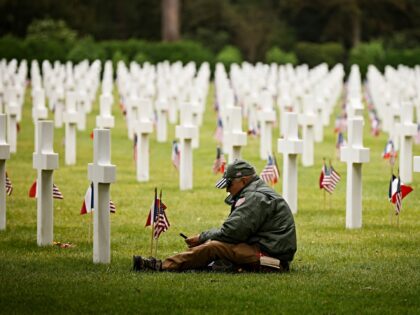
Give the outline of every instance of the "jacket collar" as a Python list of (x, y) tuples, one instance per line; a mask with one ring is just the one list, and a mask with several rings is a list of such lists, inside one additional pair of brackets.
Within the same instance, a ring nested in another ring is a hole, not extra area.
[(255, 190), (254, 189), (257, 184), (256, 182), (260, 179), (258, 175), (254, 175), (256, 176), (245, 186), (234, 196), (233, 197), (230, 193), (225, 199), (224, 202), (229, 205), (232, 206), (241, 196), (241, 195), (247, 191), (251, 190)]

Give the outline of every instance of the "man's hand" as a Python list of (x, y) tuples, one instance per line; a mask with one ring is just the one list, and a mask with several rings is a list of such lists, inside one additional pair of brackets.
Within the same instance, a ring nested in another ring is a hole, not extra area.
[(199, 235), (200, 237), (199, 233), (198, 235), (193, 236), (186, 239), (185, 240), (185, 241), (189, 248), (191, 248), (197, 246), (201, 244), (199, 240)]

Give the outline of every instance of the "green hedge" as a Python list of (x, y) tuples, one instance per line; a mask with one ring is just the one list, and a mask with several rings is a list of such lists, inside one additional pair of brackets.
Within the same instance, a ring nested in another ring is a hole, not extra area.
[(386, 65), (390, 65), (396, 67), (399, 65), (404, 65), (412, 67), (416, 65), (420, 65), (420, 48), (414, 48), (416, 49), (391, 50), (387, 50), (385, 53), (384, 60), (384, 64)]
[(206, 61), (214, 64), (214, 54), (208, 49), (204, 48), (201, 44), (190, 41), (181, 41), (173, 43), (155, 42), (149, 42), (133, 39), (125, 41), (106, 41), (96, 42), (91, 38), (87, 37), (79, 40), (74, 44), (70, 46), (56, 40), (37, 39), (32, 37), (23, 40), (12, 36), (0, 37), (0, 58), (12, 59), (43, 60), (47, 59), (51, 61), (58, 60), (62, 61), (69, 60), (76, 62), (86, 59), (91, 61), (96, 59), (105, 60), (111, 60), (122, 59), (128, 61), (135, 60), (141, 62), (147, 62), (156, 63), (167, 60), (171, 62), (180, 61), (184, 63), (192, 61), (200, 64)]
[[(32, 35), (22, 39), (9, 35), (0, 37), (0, 59), (4, 58), (10, 60), (14, 58), (18, 60), (25, 59), (29, 61), (34, 59), (38, 60), (63, 61), (70, 60), (74, 62), (79, 62), (85, 59), (91, 61), (98, 59), (102, 61), (111, 60), (115, 62), (122, 60), (127, 63), (133, 60), (140, 63), (149, 62), (154, 64), (166, 60), (171, 62), (180, 61), (184, 64), (192, 60), (198, 64), (207, 61), (213, 67), (216, 62), (222, 62), (228, 70), (232, 63), (241, 63), (243, 59), (241, 53), (237, 47), (227, 45), (215, 56), (211, 50), (206, 48), (200, 43), (186, 40), (173, 43), (155, 42), (134, 39), (126, 40), (111, 40), (96, 42), (90, 36), (73, 41), (64, 41), (59, 38), (51, 38)], [(301, 42), (296, 45), (294, 52), (287, 53), (277, 47), (273, 47), (266, 52), (266, 63), (290, 64), (307, 63), (311, 68), (325, 61), (330, 67), (340, 62), (346, 64), (348, 69), (353, 64), (358, 64), (364, 76), (368, 65), (373, 64), (382, 70), (385, 64), (396, 67), (400, 64), (410, 66), (420, 65), (420, 48), (410, 49), (385, 49), (379, 40), (367, 43), (362, 43), (349, 51), (348, 59), (345, 63), (345, 51), (342, 45), (338, 43), (327, 43), (321, 44)]]
[(227, 45), (220, 51), (216, 57), (216, 62), (218, 62), (223, 63), (227, 71), (229, 71), (231, 64), (235, 63), (239, 64), (243, 61), (241, 52), (238, 48), (230, 45)]
[(299, 42), (295, 48), (295, 52), (300, 63), (304, 63), (311, 67), (313, 67), (325, 62), (331, 67), (338, 63), (344, 63), (345, 59), (345, 52), (344, 47), (339, 43), (333, 42), (323, 43), (323, 44), (304, 42)]
[(272, 47), (271, 49), (266, 52), (265, 59), (266, 63), (288, 64), (296, 65), (298, 62), (296, 55), (292, 52), (288, 53), (277, 47)]
[(352, 64), (356, 64), (359, 66), (362, 76), (365, 76), (368, 66), (372, 64), (382, 70), (384, 63), (385, 52), (381, 42), (377, 41), (373, 41), (375, 42), (362, 43), (355, 47), (350, 50), (347, 70), (349, 70)]
[(0, 59), (6, 58), (4, 59), (10, 60), (14, 59), (21, 60), (26, 58), (25, 51), (25, 47), (24, 42), (20, 39), (16, 37), (9, 35), (7, 35), (3, 37), (0, 37)]

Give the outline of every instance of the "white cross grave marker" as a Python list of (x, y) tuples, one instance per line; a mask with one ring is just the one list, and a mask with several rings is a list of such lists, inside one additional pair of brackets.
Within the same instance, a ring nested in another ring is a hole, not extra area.
[(17, 149), (17, 132), (18, 116), (20, 111), (19, 106), (17, 102), (17, 93), (15, 87), (11, 87), (7, 89), (6, 106), (6, 111), (8, 119), (8, 124), (7, 141), (10, 146), (10, 153), (16, 153)]
[(298, 173), (297, 154), (301, 154), (303, 151), (303, 141), (298, 138), (298, 114), (294, 112), (285, 112), (284, 138), (278, 140), (278, 152), (283, 154), (283, 196), (289, 205), (292, 213), (296, 214), (298, 210), (297, 197), (297, 185)]
[(52, 93), (50, 100), (51, 104), (54, 109), (54, 117), (55, 127), (57, 128), (61, 128), (63, 124), (63, 120), (64, 104), (64, 92), (63, 88), (60, 84)]
[(33, 155), (33, 168), (37, 169), (37, 180), (36, 184), (37, 198), (37, 246), (52, 245), (53, 241), (53, 171), (58, 168), (58, 154), (53, 152), (53, 145), (54, 129), (53, 122), (45, 120), (37, 122), (37, 146)]
[(110, 129), (94, 129), (94, 150), (93, 163), (88, 163), (88, 179), (93, 182), (94, 190), (94, 227), (93, 250), (93, 263), (110, 263), (111, 257), (110, 244), (111, 246), (110, 235), (110, 208), (109, 204), (110, 196), (110, 184), (116, 181), (116, 166), (111, 164), (111, 150)]
[(160, 95), (156, 102), (157, 118), (157, 127), (156, 134), (158, 143), (159, 142), (166, 142), (167, 140), (167, 125), (168, 115), (169, 105), (167, 100), (166, 93), (164, 93), (162, 88)]
[(66, 99), (66, 110), (63, 114), (63, 120), (65, 124), (65, 165), (72, 165), (76, 163), (76, 135), (77, 129), (76, 131), (77, 124), (80, 118), (83, 114), (76, 112), (76, 96), (74, 92), (68, 92)]
[(274, 122), (276, 118), (276, 114), (273, 108), (273, 100), (271, 94), (267, 91), (263, 91), (261, 98), (261, 104), (262, 110), (258, 111), (258, 116), (260, 123), (261, 128), (260, 141), (260, 159), (267, 160), (268, 156), (272, 151), (272, 127)]
[(241, 159), (241, 147), (246, 146), (247, 142), (247, 134), (242, 131), (242, 110), (239, 106), (235, 106), (227, 109), (230, 125), (230, 127), (224, 139), (229, 147), (228, 164), (232, 163), (236, 159)]
[(10, 147), (6, 141), (6, 132), (7, 114), (0, 114), (0, 230), (6, 230), (6, 188), (5, 190), (6, 182), (6, 162), (10, 157)]
[(88, 108), (88, 103), (89, 103), (88, 99), (88, 95), (85, 89), (83, 88), (79, 88), (79, 91), (76, 92), (76, 105), (77, 111), (79, 114), (79, 118), (77, 124), (77, 129), (82, 131), (87, 129), (86, 128), (86, 115)]
[(412, 182), (412, 174), (413, 170), (412, 159), (413, 155), (412, 151), (413, 143), (413, 137), (417, 132), (417, 125), (413, 123), (413, 106), (411, 102), (403, 102), (401, 110), (401, 122), (398, 126), (398, 132), (400, 136), (400, 148), (399, 167), (399, 171), (400, 177), (403, 182), (408, 183)]
[(192, 143), (192, 139), (197, 136), (198, 131), (197, 127), (193, 125), (192, 120), (192, 110), (193, 112), (192, 105), (186, 104), (181, 107), (180, 115), (181, 125), (176, 126), (176, 136), (180, 141), (180, 170), (179, 174), (180, 178), (180, 189), (184, 190), (193, 189), (193, 166)]
[(413, 158), (414, 172), (420, 172), (420, 156), (416, 156)]
[(347, 145), (341, 147), (340, 152), (340, 160), (347, 163), (346, 204), (346, 228), (360, 228), (362, 225), (362, 163), (366, 163), (369, 162), (370, 154), (370, 149), (363, 147), (363, 119), (360, 117), (356, 117), (348, 120), (348, 141)]
[(137, 135), (137, 180), (140, 182), (144, 182), (149, 180), (149, 136), (153, 130), (153, 124), (149, 117), (149, 115), (151, 104), (148, 99), (143, 99), (138, 105), (138, 117), (135, 123), (134, 129)]
[(303, 113), (298, 116), (299, 123), (302, 127), (303, 148), (302, 161), (302, 166), (312, 166), (314, 163), (314, 128), (316, 116), (314, 115), (312, 103), (307, 98), (304, 107)]
[(35, 89), (37, 90), (33, 90), (33, 102), (32, 115), (34, 123), (35, 129), (34, 146), (37, 147), (37, 121), (39, 120), (43, 120), (48, 118), (48, 111), (45, 105), (45, 93), (43, 89)]
[(111, 114), (111, 109), (113, 101), (113, 98), (111, 94), (102, 94), (100, 97), (100, 113), (101, 114), (96, 117), (96, 124), (97, 128), (102, 129), (110, 129), (114, 127), (114, 118)]

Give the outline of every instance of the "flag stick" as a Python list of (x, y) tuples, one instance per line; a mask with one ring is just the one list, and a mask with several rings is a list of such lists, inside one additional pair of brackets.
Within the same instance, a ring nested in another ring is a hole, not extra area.
[(150, 252), (150, 256), (154, 255), (153, 254), (153, 243), (154, 231), (154, 227), (155, 221), (154, 223), (155, 217), (155, 211), (157, 204), (156, 206), (157, 196), (157, 189), (155, 186), (155, 196), (154, 201), (153, 212), (151, 212), (151, 241)]
[[(162, 189), (160, 189), (160, 194), (159, 198), (158, 211), (157, 222), (159, 222), (160, 218), (161, 209), (162, 205)], [(156, 239), (155, 256), (153, 257), (157, 257), (158, 247), (158, 243), (159, 237), (157, 237)]]
[(324, 199), (324, 211), (326, 208), (326, 193), (325, 189), (323, 189)]

